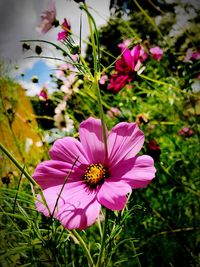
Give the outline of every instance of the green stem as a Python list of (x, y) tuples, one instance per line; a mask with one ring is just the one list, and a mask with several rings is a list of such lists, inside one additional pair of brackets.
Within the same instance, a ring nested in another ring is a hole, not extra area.
[(102, 267), (103, 265), (103, 258), (105, 249), (106, 233), (107, 226), (108, 220), (108, 211), (106, 208), (105, 214), (105, 218), (103, 228), (103, 233), (101, 237), (101, 243), (100, 250), (97, 262), (96, 267)]
[[(100, 119), (101, 119), (102, 131), (103, 139), (104, 143), (105, 159), (107, 161), (108, 154), (107, 147), (107, 141), (106, 126), (104, 116), (103, 108), (100, 91), (99, 87), (100, 69), (100, 64), (99, 47), (99, 43), (96, 44), (98, 41), (98, 34), (96, 25), (94, 20), (88, 10), (88, 8), (86, 4), (84, 4), (84, 9), (86, 12), (88, 16), (88, 21), (90, 32), (92, 47), (93, 52), (94, 68), (94, 83), (97, 93), (97, 98), (99, 107)], [(93, 31), (92, 22), (94, 25), (94, 30), (96, 31)], [(95, 41), (94, 35), (95, 36), (96, 36), (96, 43)]]
[(148, 80), (155, 83), (163, 85), (174, 88), (175, 89), (180, 91), (181, 90), (177, 87), (171, 84), (169, 84), (165, 82), (151, 78), (147, 76), (142, 74), (139, 74), (137, 75), (144, 79)]
[(136, 258), (136, 260), (138, 267), (142, 267), (141, 263), (140, 262), (139, 258), (137, 254), (135, 246), (133, 241), (131, 242), (134, 253), (134, 254)]
[(161, 37), (163, 38), (163, 36), (160, 30), (157, 26), (153, 20), (146, 12), (139, 4), (137, 0), (133, 0), (133, 1), (139, 9), (147, 19), (152, 25), (156, 30)]
[(81, 236), (80, 236), (76, 230), (72, 230), (73, 235), (75, 236), (80, 243), (80, 245), (81, 245), (84, 252), (85, 252), (86, 258), (87, 256), (89, 266), (92, 266), (90, 267), (94, 266), (94, 263), (89, 251), (84, 241)]
[(0, 144), (0, 148), (8, 157), (15, 165), (26, 177), (31, 183), (32, 184), (34, 185), (32, 186), (38, 186), (38, 185), (28, 173), (20, 164), (10, 153), (2, 144)]
[(102, 132), (104, 144), (104, 147), (106, 162), (108, 158), (107, 141), (106, 124), (105, 124), (103, 108), (101, 97), (99, 86), (98, 80), (96, 76), (95, 79), (95, 84), (97, 92), (97, 98), (99, 107), (100, 117), (102, 125)]
[(83, 65), (86, 69), (88, 74), (89, 74), (91, 80), (93, 77), (93, 76), (89, 68), (88, 67), (88, 66), (85, 60), (80, 53), (79, 58), (80, 60)]

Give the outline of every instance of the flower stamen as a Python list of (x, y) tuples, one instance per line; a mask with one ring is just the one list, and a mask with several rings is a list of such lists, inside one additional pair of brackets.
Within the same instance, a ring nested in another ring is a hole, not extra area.
[(87, 168), (85, 173), (83, 177), (83, 179), (86, 183), (88, 185), (92, 187), (94, 187), (98, 185), (103, 183), (106, 178), (108, 178), (108, 171), (102, 164), (98, 163), (99, 164), (92, 164)]

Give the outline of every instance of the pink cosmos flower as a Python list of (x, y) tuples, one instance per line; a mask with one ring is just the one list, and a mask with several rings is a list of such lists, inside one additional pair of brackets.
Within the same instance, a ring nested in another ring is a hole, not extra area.
[[(126, 195), (133, 189), (146, 187), (155, 176), (154, 160), (148, 155), (136, 156), (143, 146), (144, 140), (144, 136), (135, 123), (130, 123), (122, 122), (116, 125), (107, 136), (108, 157), (105, 157), (101, 125), (101, 121), (91, 117), (81, 123), (79, 128), (80, 140), (70, 137), (59, 139), (55, 142), (50, 151), (51, 160), (45, 161), (39, 164), (34, 172), (33, 177), (41, 187), (50, 211), (54, 218), (59, 219), (65, 228), (70, 229), (84, 229), (94, 223), (100, 213), (102, 206), (112, 210), (122, 210), (125, 206), (127, 199)], [(36, 202), (37, 210), (47, 216), (51, 216), (42, 201)], [(71, 169), (72, 171), (63, 187), (64, 181)]]
[(63, 31), (58, 33), (58, 38), (56, 39), (61, 40), (66, 40), (69, 35), (71, 27), (70, 23), (66, 20), (66, 19), (65, 17), (63, 24), (62, 22), (61, 26), (63, 30)]
[(100, 84), (104, 85), (108, 79), (108, 76), (105, 74), (101, 76), (99, 80), (99, 84)]
[(192, 54), (192, 59), (197, 60), (199, 60), (200, 58), (200, 50), (195, 52)]
[(50, 0), (48, 3), (48, 7), (46, 11), (42, 12), (41, 17), (41, 24), (37, 27), (36, 28), (37, 31), (43, 34), (47, 33), (52, 27), (56, 21), (56, 11), (55, 2), (52, 0)]
[(107, 115), (111, 118), (117, 117), (121, 115), (121, 111), (119, 109), (115, 107), (111, 107), (107, 112)]
[(141, 62), (143, 62), (148, 58), (148, 54), (146, 53), (144, 48), (142, 46), (140, 52), (140, 57), (139, 58)]
[(199, 60), (200, 58), (200, 50), (196, 51), (195, 52), (193, 48), (188, 48), (184, 59), (183, 61), (186, 62), (190, 62), (190, 60)]
[(45, 101), (48, 99), (47, 88), (44, 86), (40, 92), (38, 96), (40, 100)]
[(159, 46), (155, 46), (155, 47), (150, 48), (150, 51), (152, 58), (157, 59), (155, 60), (160, 61), (161, 60), (163, 55), (163, 51)]
[(196, 133), (193, 131), (194, 130), (188, 127), (183, 127), (182, 129), (178, 131), (179, 136), (180, 135), (188, 138), (194, 135)]
[(121, 43), (118, 44), (118, 46), (122, 51), (128, 48), (129, 44), (130, 45), (132, 41), (131, 39), (127, 39), (125, 40)]
[(115, 64), (115, 73), (111, 76), (110, 81), (110, 83), (107, 88), (116, 92), (120, 91), (127, 83), (131, 82), (135, 75), (135, 74), (139, 69), (142, 63), (140, 56), (141, 47), (140, 45), (136, 45), (132, 50), (126, 49), (123, 54), (122, 57), (117, 60)]
[(192, 57), (193, 53), (193, 49), (192, 48), (188, 48), (186, 52), (186, 53), (185, 57), (183, 61), (185, 62), (189, 62)]

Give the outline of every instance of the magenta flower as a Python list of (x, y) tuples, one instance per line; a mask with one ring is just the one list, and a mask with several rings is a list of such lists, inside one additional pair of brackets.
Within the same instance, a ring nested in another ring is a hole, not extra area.
[(48, 99), (47, 88), (45, 87), (44, 86), (38, 95), (39, 99), (43, 101), (46, 101)]
[(146, 53), (144, 48), (142, 46), (140, 52), (140, 57), (139, 58), (141, 62), (143, 62), (148, 58), (148, 54)]
[(161, 60), (163, 55), (163, 51), (159, 46), (155, 46), (155, 47), (150, 48), (150, 51), (152, 58), (157, 59), (155, 60), (160, 61)]
[(58, 33), (58, 38), (56, 39), (61, 40), (66, 40), (68, 37), (70, 32), (71, 26), (70, 24), (66, 19), (65, 17), (63, 24), (62, 22), (61, 26), (63, 30), (63, 31)]
[[(121, 50), (122, 53), (123, 51), (128, 49), (128, 47), (131, 43), (132, 42), (131, 39), (127, 39), (122, 42), (123, 43), (118, 44), (118, 46)], [(142, 62), (146, 60), (148, 58), (148, 54), (146, 53), (144, 48), (141, 45), (140, 47), (139, 60)], [(136, 46), (131, 50), (131, 54), (134, 55), (135, 48), (136, 49), (138, 49), (138, 46)]]
[(196, 51), (193, 50), (193, 48), (188, 48), (184, 59), (183, 61), (186, 62), (190, 62), (192, 60), (199, 60), (200, 58), (200, 50)]
[(110, 83), (107, 88), (116, 92), (120, 91), (126, 84), (132, 81), (135, 75), (135, 74), (139, 69), (142, 63), (140, 56), (141, 47), (140, 45), (136, 45), (132, 50), (126, 49), (122, 55), (122, 57), (117, 60), (115, 64), (115, 73), (111, 76), (110, 81)]
[(43, 34), (47, 33), (53, 26), (56, 21), (56, 11), (55, 2), (52, 0), (50, 0), (48, 3), (48, 7), (46, 11), (42, 12), (41, 17), (41, 22), (39, 26), (37, 27), (36, 28), (37, 31)]
[(200, 58), (200, 50), (197, 51), (192, 54), (192, 59), (197, 60), (199, 60)]
[(122, 51), (128, 48), (128, 47), (131, 43), (132, 42), (131, 39), (127, 39), (125, 40), (121, 43), (118, 44), (118, 46)]
[[(105, 157), (101, 125), (101, 121), (91, 117), (80, 124), (79, 132), (80, 136), (80, 141), (70, 137), (59, 139), (55, 142), (50, 151), (51, 160), (40, 163), (34, 172), (33, 177), (42, 188), (47, 203), (51, 213), (57, 219), (68, 229), (84, 229), (95, 222), (100, 212), (102, 206), (112, 210), (122, 210), (125, 206), (127, 199), (126, 195), (131, 192), (131, 189), (141, 188), (147, 186), (155, 176), (154, 160), (148, 155), (136, 156), (143, 146), (144, 140), (144, 136), (135, 123), (128, 123), (122, 122), (116, 125), (107, 136), (108, 157)], [(47, 208), (39, 200), (36, 204), (37, 210), (46, 216), (50, 216)], [(75, 161), (75, 165), (61, 193), (61, 188), (66, 177)]]
[(151, 139), (149, 143), (147, 143), (147, 154), (151, 156), (155, 161), (159, 161), (160, 157), (161, 151), (160, 147), (156, 141), (157, 140)]

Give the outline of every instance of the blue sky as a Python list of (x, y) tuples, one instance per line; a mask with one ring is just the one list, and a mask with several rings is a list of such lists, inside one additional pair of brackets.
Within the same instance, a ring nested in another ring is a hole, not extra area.
[[(54, 87), (52, 83), (49, 75), (54, 71), (53, 69), (54, 67), (49, 65), (43, 60), (40, 59), (35, 62), (31, 67), (31, 68), (26, 69), (23, 71), (19, 68), (17, 71), (17, 76), (16, 74), (15, 79), (27, 90), (27, 94), (31, 96), (38, 94), (43, 86), (47, 86), (49, 93), (53, 92), (53, 87)], [(32, 79), (35, 75), (38, 79), (38, 83), (34, 83), (33, 84)], [(21, 75), (23, 72), (23, 78)]]
[(52, 72), (52, 69), (54, 68), (50, 68), (45, 62), (46, 61), (39, 60), (37, 61), (36, 61), (34, 65), (33, 65), (31, 69), (28, 69), (26, 70), (24, 78), (27, 80), (31, 80), (33, 76), (37, 76), (39, 79), (39, 84), (41, 85), (47, 81), (49, 80), (49, 76)]

